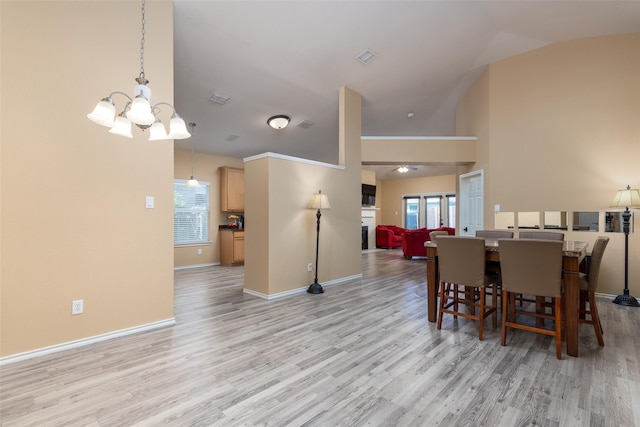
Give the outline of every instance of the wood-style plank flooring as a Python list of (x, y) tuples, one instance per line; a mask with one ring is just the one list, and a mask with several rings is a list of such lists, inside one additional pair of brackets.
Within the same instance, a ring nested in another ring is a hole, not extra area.
[(363, 252), (363, 279), (326, 288), (323, 295), (300, 294), (271, 302), (242, 293), (243, 267), (209, 267), (175, 272), (176, 326), (112, 340), (1, 367), (0, 422), (2, 426), (428, 426), (640, 426), (640, 310), (618, 306), (601, 297), (598, 301), (605, 332), (605, 348), (598, 346), (591, 326), (580, 325), (580, 359), (564, 355), (562, 361), (555, 358), (553, 339), (520, 330), (509, 334), (507, 348), (499, 345), (500, 329), (493, 330), (487, 319), (484, 342), (477, 339), (477, 323), (446, 316), (442, 331), (427, 321), (425, 305), (425, 260), (405, 260), (399, 250)]

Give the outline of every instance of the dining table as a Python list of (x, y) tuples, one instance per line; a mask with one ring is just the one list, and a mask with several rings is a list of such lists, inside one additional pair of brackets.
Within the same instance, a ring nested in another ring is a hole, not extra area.
[[(563, 280), (564, 284), (563, 303), (565, 326), (566, 353), (578, 358), (578, 350), (579, 300), (579, 276), (581, 264), (585, 260), (588, 243), (580, 241), (563, 241)], [(438, 259), (437, 244), (432, 241), (425, 242), (426, 252), (427, 298), (427, 312), (429, 322), (436, 322), (437, 317), (438, 271)], [(485, 252), (487, 261), (500, 262), (498, 240), (485, 239)]]

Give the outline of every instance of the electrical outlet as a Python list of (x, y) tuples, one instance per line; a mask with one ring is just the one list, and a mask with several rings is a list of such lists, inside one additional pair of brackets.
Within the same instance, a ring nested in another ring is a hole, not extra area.
[(308, 263), (308, 267), (307, 268), (308, 272), (312, 272), (313, 269), (312, 264), (313, 263)]
[(202, 250), (200, 247), (197, 251), (198, 256), (199, 255), (202, 255)]
[(84, 304), (83, 300), (76, 300), (72, 301), (72, 315), (82, 314), (83, 312), (83, 304)]

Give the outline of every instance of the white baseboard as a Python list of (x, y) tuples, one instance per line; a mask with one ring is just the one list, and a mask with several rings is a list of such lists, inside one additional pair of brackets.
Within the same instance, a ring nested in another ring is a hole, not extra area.
[(171, 318), (160, 321), (128, 328), (90, 337), (33, 350), (0, 358), (0, 366), (34, 358), (58, 352), (72, 349), (103, 341), (147, 331), (158, 329), (175, 325), (175, 318)]
[(206, 267), (216, 266), (220, 265), (219, 261), (218, 263), (209, 263), (193, 265), (183, 266), (174, 267), (174, 271), (188, 269)]
[[(243, 292), (263, 299), (272, 300), (286, 297), (307, 292), (308, 286), (302, 287), (291, 290), (274, 294), (265, 294), (258, 292), (245, 288), (244, 287)], [(320, 284), (324, 288), (345, 283), (360, 279), (364, 276), (361, 273), (356, 275), (350, 276), (326, 282)]]

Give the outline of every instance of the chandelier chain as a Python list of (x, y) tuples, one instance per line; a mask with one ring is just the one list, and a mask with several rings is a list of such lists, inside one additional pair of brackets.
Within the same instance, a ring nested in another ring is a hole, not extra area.
[(144, 54), (145, 32), (145, 0), (142, 0), (141, 13), (141, 36), (140, 59), (140, 78), (145, 79), (144, 64)]

